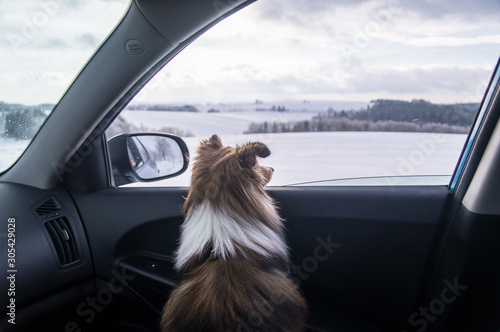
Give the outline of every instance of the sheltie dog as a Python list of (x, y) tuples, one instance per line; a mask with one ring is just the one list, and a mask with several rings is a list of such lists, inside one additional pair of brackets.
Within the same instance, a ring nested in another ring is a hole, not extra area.
[(270, 155), (270, 151), (264, 143), (254, 142), (235, 147), (224, 147), (221, 140), (216, 134), (209, 139), (202, 141), (194, 161), (191, 184), (184, 206), (185, 220), (181, 228), (180, 244), (176, 252), (175, 267), (182, 275), (182, 281), (173, 291), (163, 309), (161, 328), (163, 332), (245, 332), (250, 331), (289, 332), (302, 331), (307, 308), (305, 302), (294, 283), (290, 280), (288, 268), (289, 261), (282, 220), (278, 214), (273, 199), (264, 191), (264, 186), (271, 180), (273, 169), (259, 165), (258, 158), (264, 158)]

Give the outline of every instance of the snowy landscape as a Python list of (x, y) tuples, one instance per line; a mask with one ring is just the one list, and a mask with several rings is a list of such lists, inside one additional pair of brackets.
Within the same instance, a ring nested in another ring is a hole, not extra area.
[[(409, 176), (418, 175), (448, 175), (447, 179), (451, 177), (465, 141), (467, 135), (446, 134), (410, 133), (358, 132), (325, 132), (323, 133), (289, 133), (254, 135), (220, 135), (224, 144), (233, 146), (249, 141), (261, 141), (268, 145), (271, 151), (271, 156), (262, 160), (261, 164), (275, 168), (275, 173), (269, 186), (279, 186), (306, 182), (365, 177)], [(185, 173), (175, 178), (165, 180), (150, 185), (168, 186), (189, 185), (190, 169)], [(192, 157), (202, 137), (190, 137), (185, 139)], [(447, 184), (447, 180), (439, 184), (443, 185)], [(388, 184), (395, 184), (389, 180)], [(434, 181), (427, 184), (436, 184)]]
[[(442, 175), (439, 184), (446, 184), (452, 175), (467, 135), (459, 134), (385, 132), (311, 132), (287, 133), (243, 134), (251, 122), (285, 122), (310, 119), (315, 113), (308, 110), (299, 110), (281, 113), (268, 111), (240, 110), (239, 111), (215, 113), (199, 112), (124, 111), (121, 116), (128, 122), (151, 131), (166, 126), (178, 128), (182, 130), (189, 129), (195, 137), (183, 137), (193, 158), (200, 141), (214, 134), (221, 136), (224, 144), (233, 146), (250, 141), (262, 141), (271, 149), (271, 156), (260, 161), (263, 165), (272, 166), (276, 171), (269, 186), (278, 186), (308, 182), (352, 178), (427, 175)], [(134, 184), (134, 186), (189, 186), (190, 168), (185, 173), (175, 178), (148, 184)]]
[[(308, 120), (319, 113), (331, 108), (331, 104), (296, 103), (283, 106), (287, 108), (286, 112), (270, 111), (271, 105), (240, 104), (218, 105), (197, 105), (198, 112), (132, 110), (124, 110), (119, 118), (123, 127), (114, 129), (113, 135), (122, 132), (165, 132), (165, 128), (173, 128), (190, 134), (183, 138), (188, 146), (192, 159), (201, 140), (217, 133), (222, 139), (224, 144), (233, 146), (251, 141), (261, 141), (268, 145), (272, 153), (270, 157), (260, 160), (262, 164), (273, 167), (276, 171), (269, 186), (278, 186), (314, 182), (325, 185), (328, 180), (377, 177), (393, 177), (431, 175), (437, 175), (445, 177), (424, 180), (424, 184), (447, 184), (454, 170), (467, 136), (463, 134), (445, 134), (441, 133), (349, 131), (335, 132), (300, 132), (245, 134), (251, 123), (274, 122), (288, 122)], [(14, 162), (30, 141), (2, 138), (0, 142), (0, 170)], [(174, 178), (156, 182), (133, 184), (135, 186), (189, 186), (191, 166), (184, 174)], [(352, 108), (367, 106), (361, 103), (346, 105)], [(389, 178), (386, 184), (399, 184)], [(218, 112), (207, 112), (214, 109)]]
[(20, 140), (8, 138), (0, 138), (0, 172), (4, 171), (6, 168), (11, 166), (18, 159), (20, 155), (26, 148), (30, 142), (29, 140)]

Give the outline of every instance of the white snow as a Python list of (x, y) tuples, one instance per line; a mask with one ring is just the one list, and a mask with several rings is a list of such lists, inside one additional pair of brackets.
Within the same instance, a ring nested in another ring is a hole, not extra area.
[[(124, 111), (122, 117), (137, 126), (144, 125), (154, 131), (164, 127), (174, 127), (191, 131), (197, 136), (184, 138), (193, 158), (200, 141), (214, 134), (221, 136), (224, 144), (233, 146), (251, 141), (262, 141), (271, 149), (271, 156), (260, 161), (267, 166), (271, 166), (276, 170), (269, 186), (277, 186), (307, 182), (337, 179), (368, 177), (421, 175), (444, 175), (451, 178), (467, 136), (454, 134), (363, 132), (318, 132), (267, 134), (243, 134), (251, 122), (275, 121), (284, 122), (309, 119), (315, 114), (308, 111), (298, 112), (245, 112), (199, 113), (144, 111)], [(30, 142), (2, 139), (0, 143), (0, 171), (4, 170), (14, 162)], [(131, 186), (188, 186), (190, 182), (191, 167), (183, 174), (174, 178), (156, 182), (134, 184)]]
[(29, 144), (31, 140), (20, 140), (5, 138), (0, 138), (0, 172), (2, 172), (9, 168), (13, 164), (14, 164), (24, 151)]
[[(276, 171), (269, 186), (277, 186), (307, 182), (349, 178), (426, 175), (443, 175), (451, 177), (465, 142), (467, 135), (447, 134), (384, 132), (314, 132), (300, 133), (254, 134), (243, 135), (251, 122), (285, 122), (310, 119), (316, 114), (309, 109), (295, 110), (288, 112), (256, 111), (245, 111), (246, 104), (241, 111), (216, 113), (163, 112), (159, 111), (126, 111), (121, 114), (126, 120), (137, 126), (143, 125), (150, 128), (173, 127), (183, 130), (188, 129), (198, 137), (184, 138), (193, 157), (199, 142), (213, 134), (218, 134), (226, 145), (242, 144), (249, 141), (261, 141), (268, 145), (272, 153), (270, 157), (261, 161), (265, 165), (272, 166)], [(133, 186), (189, 186), (190, 168), (185, 173), (175, 178), (148, 184), (133, 184)]]
[[(262, 164), (273, 167), (275, 172), (269, 186), (277, 186), (323, 180), (368, 177), (425, 175), (445, 175), (451, 178), (467, 135), (419, 133), (354, 132), (322, 132), (320, 133), (291, 133), (252, 135), (220, 135), (224, 144), (233, 146), (250, 141), (261, 141), (268, 145), (271, 151), (271, 156), (261, 160)], [(189, 186), (191, 170), (191, 166), (184, 174), (174, 178), (146, 184), (145, 183), (133, 184), (133, 186)], [(206, 137), (184, 138), (193, 159), (198, 143)]]

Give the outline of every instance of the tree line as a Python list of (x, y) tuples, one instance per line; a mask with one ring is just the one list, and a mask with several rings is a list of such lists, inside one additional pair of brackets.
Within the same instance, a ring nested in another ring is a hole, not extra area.
[(380, 99), (371, 102), (365, 109), (355, 110), (338, 110), (330, 109), (317, 115), (308, 120), (284, 122), (271, 122), (251, 123), (246, 133), (266, 133), (344, 131), (379, 131), (402, 132), (425, 132), (458, 133), (463, 134), (468, 132), (473, 122), (479, 107), (478, 103), (456, 104), (434, 104), (424, 100), (401, 101), (395, 100)]
[(182, 137), (192, 137), (195, 135), (188, 129), (184, 130), (176, 127), (162, 127), (157, 129), (153, 129), (143, 125), (137, 126), (129, 122), (121, 116), (119, 116), (113, 121), (106, 131), (107, 138), (110, 138), (119, 134), (126, 133), (140, 133), (155, 132), (170, 133)]
[[(20, 104), (11, 104), (0, 101), (0, 137), (18, 139), (18, 140), (31, 139), (36, 133), (46, 118), (49, 111), (53, 109), (54, 105), (50, 104), (42, 104), (34, 106), (28, 106)], [(122, 117), (118, 117), (110, 126), (107, 131), (108, 138), (123, 133), (148, 132), (155, 131), (171, 133), (183, 137), (190, 137), (195, 135), (188, 129), (184, 130), (173, 127), (163, 127), (153, 130), (152, 129), (141, 125), (140, 127), (128, 122)], [(180, 107), (184, 111), (192, 111), (190, 105)]]
[(178, 112), (199, 112), (198, 108), (192, 105), (175, 106), (171, 105), (163, 104), (131, 104), (126, 107), (126, 110), (132, 110), (130, 111), (140, 110), (155, 111)]

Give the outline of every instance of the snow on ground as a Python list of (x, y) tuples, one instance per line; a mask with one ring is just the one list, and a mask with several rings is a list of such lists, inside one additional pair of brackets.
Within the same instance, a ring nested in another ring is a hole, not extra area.
[(8, 168), (15, 162), (16, 162), (19, 157), (29, 144), (31, 140), (19, 140), (4, 138), (0, 138), (0, 172), (4, 171)]
[[(154, 130), (163, 127), (176, 127), (183, 130), (189, 129), (196, 137), (184, 138), (193, 157), (200, 141), (216, 134), (222, 137), (224, 144), (229, 145), (242, 144), (249, 141), (261, 141), (267, 144), (272, 152), (271, 156), (261, 162), (276, 169), (274, 176), (269, 186), (274, 186), (323, 180), (365, 177), (422, 175), (452, 175), (467, 136), (452, 134), (364, 132), (325, 132), (262, 134), (242, 135), (251, 122), (285, 122), (310, 119), (316, 114), (310, 110), (289, 112), (251, 111), (212, 113), (163, 112), (159, 111), (126, 111), (121, 114), (126, 120), (137, 126), (143, 125)], [(190, 168), (185, 173), (175, 178), (144, 185), (172, 186), (189, 185)]]
[[(310, 111), (298, 112), (272, 112), (268, 111), (207, 113), (168, 112), (150, 111), (124, 111), (122, 117), (137, 126), (144, 125), (154, 131), (164, 127), (175, 127), (193, 132), (197, 137), (184, 138), (193, 158), (200, 141), (216, 134), (220, 135), (224, 144), (233, 146), (251, 141), (261, 141), (268, 145), (272, 153), (270, 157), (262, 160), (262, 164), (271, 166), (276, 170), (270, 186), (278, 186), (297, 183), (337, 179), (367, 177), (421, 175), (451, 175), (456, 165), (467, 135), (448, 134), (377, 132), (315, 132), (301, 133), (255, 134), (243, 135), (250, 122), (284, 122), (309, 119), (314, 115)], [(0, 140), (0, 170), (4, 169), (14, 162), (30, 141)], [(190, 181), (191, 167), (185, 173), (175, 178), (152, 183), (133, 184), (135, 186), (188, 186)]]
[[(271, 156), (261, 160), (261, 164), (272, 167), (276, 170), (269, 186), (278, 186), (306, 182), (327, 180), (366, 177), (422, 175), (447, 175), (451, 177), (465, 141), (467, 135), (419, 133), (352, 132), (318, 132), (313, 133), (292, 133), (253, 135), (220, 135), (224, 144), (233, 146), (250, 141), (261, 141), (268, 145), (271, 151)], [(147, 184), (135, 184), (132, 186), (189, 186), (191, 171), (191, 166), (184, 174), (174, 178)], [(184, 138), (193, 158), (200, 141), (208, 136), (200, 138)]]
[(200, 112), (205, 112), (211, 109), (219, 110), (223, 112), (236, 111), (247, 112), (259, 109), (265, 109), (270, 110), (273, 106), (276, 107), (281, 106), (293, 112), (309, 112), (316, 113), (319, 111), (328, 111), (329, 109), (342, 110), (353, 110), (366, 109), (368, 102), (344, 101), (301, 101), (303, 102), (293, 100), (285, 101), (251, 103), (220, 103), (216, 104), (194, 105)]

